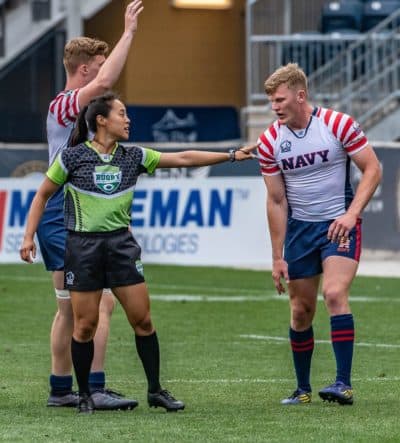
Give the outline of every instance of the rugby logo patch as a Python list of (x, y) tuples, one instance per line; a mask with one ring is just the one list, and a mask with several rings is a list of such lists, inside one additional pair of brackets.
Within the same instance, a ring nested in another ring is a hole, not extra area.
[(65, 276), (67, 285), (73, 285), (74, 283), (75, 276), (73, 272), (70, 271), (65, 274)]
[(122, 173), (119, 168), (115, 166), (106, 165), (104, 166), (96, 166), (95, 171), (93, 174), (94, 183), (99, 189), (108, 194), (113, 193), (120, 186), (122, 178)]
[(142, 262), (140, 260), (136, 260), (135, 262), (136, 268), (138, 272), (141, 276), (144, 276), (144, 271)]
[(284, 140), (280, 145), (280, 149), (282, 153), (289, 152), (291, 152), (291, 142), (287, 140)]
[(339, 242), (337, 250), (339, 252), (349, 253), (350, 251), (350, 249), (352, 237), (347, 237), (343, 236), (339, 238)]

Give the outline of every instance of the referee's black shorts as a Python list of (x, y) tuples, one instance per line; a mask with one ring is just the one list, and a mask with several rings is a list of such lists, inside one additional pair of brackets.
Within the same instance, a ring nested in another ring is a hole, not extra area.
[(125, 229), (103, 233), (92, 233), (68, 231), (66, 242), (65, 263), (65, 283), (67, 289), (75, 291), (92, 291), (107, 288), (139, 284), (144, 282), (143, 267), (141, 261), (141, 249), (130, 231)]

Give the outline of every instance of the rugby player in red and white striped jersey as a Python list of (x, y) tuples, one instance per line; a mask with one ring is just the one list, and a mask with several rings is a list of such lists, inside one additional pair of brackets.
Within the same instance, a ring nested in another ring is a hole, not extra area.
[[(307, 78), (297, 64), (289, 64), (276, 70), (265, 82), (265, 91), (278, 118), (258, 139), (258, 153), (261, 170), (267, 189), (267, 214), (272, 245), (273, 263), (272, 278), (279, 294), (285, 291), (282, 279), (287, 282), (290, 300), (291, 316), (289, 333), (297, 381), (297, 386), (292, 395), (282, 401), (283, 404), (302, 404), (311, 402), (310, 364), (314, 347), (314, 339), (312, 323), (316, 309), (317, 295), (322, 273), (322, 290), (326, 307), (330, 316), (332, 345), (336, 360), (336, 379), (334, 383), (320, 390), (319, 394), (322, 399), (347, 404), (353, 404), (353, 391), (351, 383), (351, 371), (354, 341), (354, 323), (348, 299), (351, 284), (356, 274), (361, 250), (361, 214), (380, 182), (381, 170), (379, 162), (365, 135), (353, 118), (348, 115), (328, 109), (312, 106), (307, 99)], [(361, 170), (362, 177), (354, 194), (350, 181), (350, 160)]]
[[(108, 46), (105, 42), (85, 37), (74, 38), (67, 43), (64, 49), (64, 64), (67, 78), (64, 91), (60, 92), (50, 104), (47, 120), (47, 133), (49, 149), (49, 163), (52, 164), (58, 153), (67, 147), (79, 112), (94, 98), (102, 94), (115, 84), (124, 66), (137, 29), (138, 17), (143, 9), (142, 0), (134, 0), (126, 7), (124, 32), (107, 59)], [(52, 271), (58, 309), (53, 322), (51, 333), (52, 372), (50, 378), (50, 395), (47, 406), (76, 406), (79, 398), (72, 390), (72, 379), (71, 340), (73, 328), (73, 314), (69, 291), (64, 289), (64, 258), (66, 233), (64, 226), (63, 203), (63, 190), (61, 189), (48, 202), (37, 233), (41, 251), (47, 270)], [(96, 409), (133, 409), (137, 404), (136, 400), (125, 399), (116, 392), (105, 389), (104, 359), (109, 331), (109, 322), (115, 303), (114, 298), (108, 290), (109, 295), (102, 297), (99, 313), (99, 323), (94, 342), (94, 357), (91, 369), (90, 382)]]

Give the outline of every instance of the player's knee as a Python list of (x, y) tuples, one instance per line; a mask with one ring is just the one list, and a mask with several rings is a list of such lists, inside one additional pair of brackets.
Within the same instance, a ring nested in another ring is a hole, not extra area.
[(68, 328), (72, 327), (74, 321), (73, 316), (73, 312), (71, 306), (69, 308), (67, 307), (63, 307), (58, 309), (54, 317), (54, 319), (53, 323), (57, 325), (60, 325), (60, 328)]
[(301, 329), (307, 327), (311, 324), (314, 312), (312, 308), (307, 305), (300, 305), (302, 306), (297, 306), (293, 308), (292, 309), (292, 322), (296, 327)]
[(348, 310), (348, 299), (347, 295), (343, 291), (336, 287), (331, 287), (323, 289), (323, 294), (326, 306), (328, 311), (332, 314), (336, 314)]
[(115, 306), (116, 302), (115, 303), (115, 298), (110, 290), (107, 290), (111, 292), (103, 292), (102, 298), (101, 299), (99, 308), (99, 312), (108, 316), (111, 316)]
[(70, 314), (72, 315), (61, 315), (58, 311), (56, 314), (52, 325), (51, 334), (55, 333), (56, 334), (71, 334), (74, 326), (74, 321), (72, 313)]

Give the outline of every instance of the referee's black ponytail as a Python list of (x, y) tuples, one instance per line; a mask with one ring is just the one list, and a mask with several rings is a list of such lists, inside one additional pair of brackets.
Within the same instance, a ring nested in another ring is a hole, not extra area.
[(71, 146), (75, 146), (87, 140), (88, 138), (88, 128), (86, 122), (85, 116), (88, 109), (88, 105), (86, 105), (80, 112), (77, 119), (76, 125), (74, 129), (70, 140), (70, 144)]
[(76, 125), (71, 137), (71, 146), (75, 146), (88, 140), (89, 132), (95, 133), (97, 130), (97, 124), (96, 117), (100, 115), (107, 118), (112, 107), (112, 102), (119, 98), (114, 92), (110, 91), (93, 99), (81, 110), (78, 116)]

